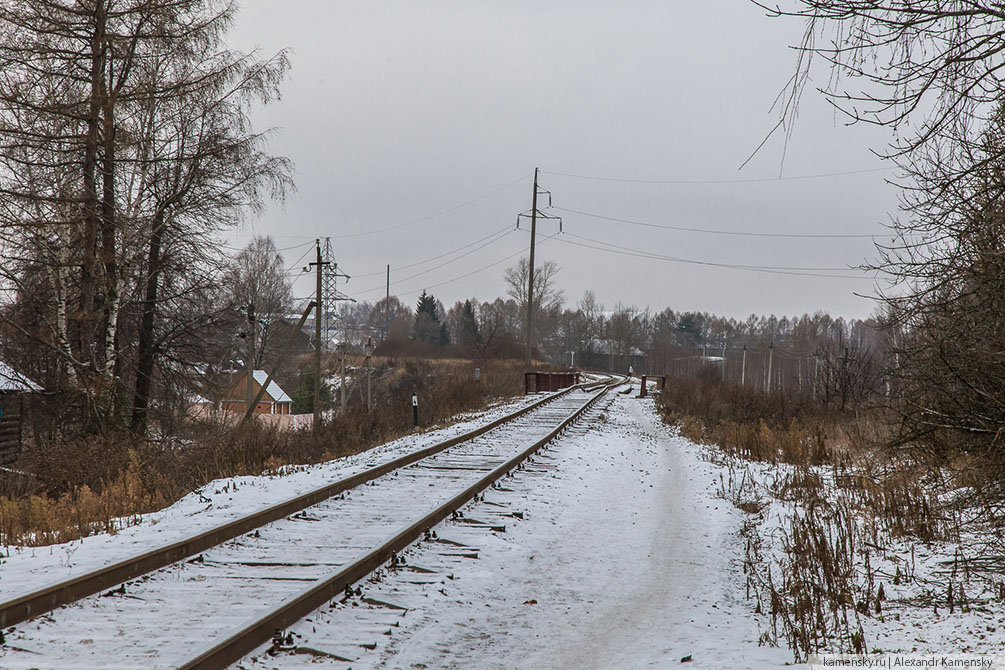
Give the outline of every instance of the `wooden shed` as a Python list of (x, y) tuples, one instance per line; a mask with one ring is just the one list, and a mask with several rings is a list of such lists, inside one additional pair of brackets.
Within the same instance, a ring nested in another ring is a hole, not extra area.
[(42, 390), (40, 386), (23, 375), (19, 374), (7, 364), (0, 362), (0, 466), (10, 465), (16, 461), (20, 455), (22, 442), (22, 419), (26, 405), (26, 399), (31, 394)]

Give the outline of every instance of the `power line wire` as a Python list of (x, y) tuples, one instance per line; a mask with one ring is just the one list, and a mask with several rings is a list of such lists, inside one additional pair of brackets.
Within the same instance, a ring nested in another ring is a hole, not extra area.
[[(731, 264), (716, 263), (711, 261), (700, 261), (696, 260), (690, 262), (741, 268), (753, 268), (771, 270), (800, 271), (818, 271), (835, 272), (860, 271), (856, 268), (852, 268), (847, 266), (841, 267), (804, 267)], [(595, 243), (627, 251), (646, 254), (665, 259), (684, 262), (690, 260), (676, 257), (663, 255), (622, 246), (615, 244), (575, 234), (576, 233), (568, 233), (569, 236), (574, 237)]]
[(489, 197), (497, 193), (513, 186), (518, 183), (527, 179), (528, 175), (523, 175), (517, 179), (480, 196), (474, 198), (452, 207), (424, 217), (403, 223), (363, 232), (331, 236), (331, 237), (340, 239), (353, 238), (395, 230), (427, 221), (452, 212)]
[[(479, 243), (504, 231), (512, 230), (512, 225), (507, 226), (475, 241), (439, 255), (417, 262), (393, 268), (397, 271), (405, 270), (425, 264), (453, 254), (457, 252)], [(384, 275), (387, 270), (382, 270), (376, 272), (354, 275), (355, 278), (363, 278), (373, 276)]]
[(645, 222), (601, 215), (560, 207), (553, 207), (553, 209), (598, 219), (647, 227), (698, 233), (735, 236), (781, 238), (812, 239), (835, 239), (854, 238), (875, 239), (878, 235), (866, 234), (804, 234), (770, 233), (761, 232), (695, 228)]
[[(421, 291), (439, 287), (468, 277), (501, 264), (515, 257), (528, 252), (530, 247), (528, 246), (510, 255), (474, 270), (450, 279), (431, 285), (425, 286), (421, 289), (400, 293), (394, 295), (410, 295)], [(559, 232), (544, 238), (536, 243), (538, 247), (557, 236)]]
[[(417, 273), (401, 278), (396, 278), (397, 282), (407, 281), (427, 274), (465, 257), (483, 248), (501, 240), (516, 230), (508, 226), (504, 232), (494, 234), (493, 238), (468, 251), (440, 264)], [(360, 291), (356, 294), (370, 293), (386, 287), (382, 284), (371, 288)]]
[(705, 180), (672, 180), (638, 179), (583, 175), (544, 170), (539, 171), (545, 174), (588, 180), (630, 183), (680, 185), (708, 185), (775, 182), (818, 179), (863, 174), (889, 171), (895, 169), (894, 167), (877, 168), (806, 175), (760, 178)]
[(297, 249), (301, 247), (312, 245), (314, 244), (314, 237), (310, 241), (300, 244), (282, 248), (277, 249), (278, 252), (291, 251), (289, 250)]
[[(512, 254), (476, 269), (446, 280), (430, 285), (426, 285), (419, 289), (404, 291), (395, 291), (394, 296), (404, 296), (416, 294), (422, 291), (440, 287), (447, 284), (455, 282), (486, 270), (501, 264), (529, 251), (529, 245)], [(538, 246), (552, 239), (560, 233), (556, 233), (537, 242)]]
[[(871, 279), (868, 277), (861, 277), (846, 275), (823, 274), (812, 271), (814, 268), (787, 268), (780, 266), (762, 266), (721, 263), (660, 255), (598, 241), (569, 233), (564, 234), (586, 240), (595, 244), (587, 244), (559, 238), (560, 242), (573, 245), (618, 254), (681, 263), (776, 274), (848, 279)], [(850, 270), (850, 268), (838, 268), (835, 270)], [(598, 244), (605, 246), (594, 246)]]
[[(314, 237), (311, 241), (287, 247), (274, 249), (275, 251), (280, 252), (290, 251), (291, 250), (314, 244)], [(221, 248), (236, 252), (242, 252), (248, 249), (248, 245), (240, 248), (221, 243), (216, 245)], [(266, 238), (272, 238), (273, 236), (269, 235), (265, 235)]]
[[(310, 247), (309, 247), (300, 258), (290, 267), (285, 269), (285, 273), (288, 277), (292, 271), (293, 272), (294, 268), (300, 268), (300, 263), (311, 251)], [(314, 242), (311, 242), (312, 246), (314, 245)]]

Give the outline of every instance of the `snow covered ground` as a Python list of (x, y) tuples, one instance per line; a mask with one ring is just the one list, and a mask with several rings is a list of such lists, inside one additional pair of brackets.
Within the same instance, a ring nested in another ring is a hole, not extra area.
[[(260, 652), (239, 664), (246, 669), (308, 667), (383, 668), (667, 668), (766, 668), (792, 664), (793, 652), (763, 643), (771, 629), (768, 614), (754, 614), (754, 601), (748, 600), (743, 564), (747, 542), (739, 530), (756, 518), (769, 542), (766, 555), (779, 559), (775, 539), (794, 504), (768, 500), (762, 515), (742, 511), (722, 497), (729, 475), (739, 466), (708, 457), (715, 449), (692, 444), (662, 423), (649, 400), (613, 394), (590, 413), (589, 418), (463, 511), (464, 518), (440, 524), (434, 537), (408, 548), (402, 565), (365, 581), (351, 598), (340, 599), (293, 628), (295, 651), (271, 655)], [(288, 469), (282, 476), (237, 478), (215, 482), (166, 510), (146, 517), (116, 534), (42, 549), (12, 548), (0, 565), (0, 596), (3, 600), (250, 512), (423, 445), (469, 429), (485, 418), (499, 416), (535, 399), (525, 398), (437, 431), (406, 437), (367, 453), (318, 466)], [(967, 570), (954, 556), (979, 557), (975, 536), (954, 544), (922, 544), (902, 539), (874, 557), (873, 571), (888, 581), (884, 616), (862, 616), (868, 649), (883, 652), (1005, 654), (1005, 609), (987, 588), (967, 590), (973, 602), (966, 612), (911, 604), (916, 589), (944, 570)], [(766, 490), (778, 469), (762, 464), (742, 464), (755, 486)], [(922, 579), (912, 587), (893, 584), (890, 575), (908, 567)]]
[[(762, 581), (769, 567), (775, 587), (779, 587), (797, 559), (787, 547), (793, 546), (793, 519), (806, 519), (809, 504), (816, 507), (817, 522), (833, 553), (848, 569), (851, 601), (846, 609), (849, 628), (842, 631), (830, 624), (819, 653), (838, 654), (851, 651), (850, 632), (860, 631), (864, 650), (875, 660), (920, 656), (937, 658), (934, 667), (941, 667), (942, 656), (965, 654), (963, 658), (1005, 668), (1005, 561), (1000, 529), (992, 528), (969, 507), (955, 505), (956, 499), (973, 495), (972, 491), (931, 490), (933, 514), (944, 522), (927, 542), (897, 530), (898, 518), (870, 515), (870, 508), (861, 504), (859, 489), (837, 481), (831, 467), (800, 468), (784, 464), (752, 463), (715, 453), (715, 446), (706, 448), (710, 457), (725, 466), (718, 486), (726, 499), (755, 501), (761, 511), (750, 515), (752, 533), (761, 541), (761, 565), (756, 569)], [(808, 474), (817, 478), (812, 494), (795, 497), (780, 494), (793, 479), (804, 478)], [(783, 625), (778, 626), (777, 640), (784, 645)], [(890, 497), (893, 505), (905, 506), (907, 501)], [(883, 597), (877, 609), (877, 596), (882, 589)]]
[[(464, 520), (440, 524), (437, 540), (422, 541), (405, 552), (405, 565), (363, 585), (361, 594), (317, 613), (293, 629), (299, 653), (261, 654), (240, 664), (247, 669), (313, 667), (326, 661), (335, 667), (370, 668), (678, 668), (686, 657), (693, 668), (776, 667), (792, 660), (790, 651), (758, 645), (761, 629), (745, 599), (738, 530), (744, 514), (716, 496), (717, 468), (701, 458), (698, 446), (672, 435), (654, 413), (651, 401), (613, 395), (609, 406), (594, 411), (592, 420), (563, 437), (530, 465), (464, 509), (465, 517), (486, 523), (474, 526)], [(488, 529), (504, 523), (505, 533)]]
[(524, 397), (498, 405), (487, 411), (461, 415), (456, 422), (445, 428), (433, 427), (425, 432), (404, 437), (363, 453), (312, 466), (287, 466), (274, 476), (228, 478), (214, 481), (162, 511), (123, 521), (116, 534), (100, 534), (63, 544), (40, 547), (0, 546), (0, 601), (7, 601), (61, 580), (70, 578), (173, 542), (263, 509), (367, 468), (475, 428), (487, 421), (505, 415), (541, 399), (541, 395)]

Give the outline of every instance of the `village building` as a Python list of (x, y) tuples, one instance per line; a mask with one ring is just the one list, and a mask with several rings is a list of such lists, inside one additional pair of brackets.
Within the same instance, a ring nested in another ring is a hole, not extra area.
[(647, 358), (646, 353), (636, 347), (626, 347), (614, 341), (607, 339), (595, 339), (588, 343), (586, 348), (567, 353), (567, 361), (570, 366), (575, 368), (626, 374), (630, 365), (636, 374), (647, 371)]
[(22, 440), (22, 417), (26, 408), (25, 398), (42, 390), (39, 385), (17, 372), (6, 363), (0, 362), (0, 466), (9, 465), (15, 462), (20, 455)]
[[(271, 414), (286, 415), (291, 414), (292, 406), (292, 399), (278, 384), (275, 380), (271, 380), (265, 388), (265, 392), (255, 408), (255, 414)], [(222, 397), (220, 407), (224, 410), (244, 414), (247, 410), (247, 373), (243, 373)], [(253, 370), (253, 393), (257, 395), (267, 380), (268, 374), (263, 370)]]

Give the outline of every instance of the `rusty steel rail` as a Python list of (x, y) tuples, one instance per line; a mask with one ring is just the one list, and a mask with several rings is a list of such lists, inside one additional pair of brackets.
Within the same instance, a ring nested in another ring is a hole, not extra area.
[(578, 385), (554, 394), (473, 430), (365, 470), (299, 496), (276, 504), (223, 525), (171, 544), (49, 586), (7, 602), (0, 603), (0, 628), (6, 628), (47, 612), (200, 553), (212, 547), (317, 504), (327, 499), (476, 437), (532, 411), (576, 389)]
[(226, 668), (271, 639), (277, 630), (284, 630), (333, 599), (351, 585), (359, 581), (391, 559), (392, 555), (398, 553), (417, 540), (427, 531), (450, 515), (553, 439), (570, 424), (581, 416), (610, 389), (622, 382), (608, 382), (604, 389), (594, 395), (546, 436), (493, 470), (487, 475), (417, 521), (402, 529), (392, 537), (351, 564), (320, 580), (307, 590), (287, 600), (271, 611), (247, 623), (224, 638), (209, 645), (196, 656), (176, 666), (179, 670), (218, 670)]
[(598, 373), (600, 374), (604, 374), (611, 379), (605, 380), (601, 380), (589, 382), (583, 382), (577, 385), (585, 391), (592, 391), (604, 386), (616, 386), (627, 382), (627, 376), (613, 373)]

